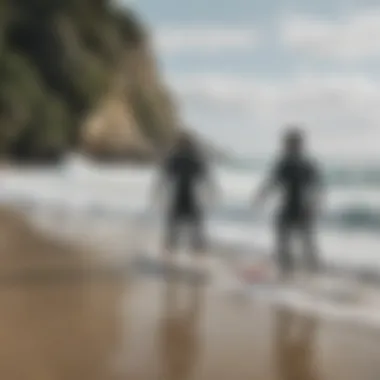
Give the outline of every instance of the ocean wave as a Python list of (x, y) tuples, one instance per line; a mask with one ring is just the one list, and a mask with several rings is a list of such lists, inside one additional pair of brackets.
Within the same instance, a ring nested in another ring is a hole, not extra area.
[[(360, 164), (340, 165), (335, 163), (323, 162), (322, 161), (321, 168), (326, 184), (331, 186), (380, 187), (380, 165), (376, 164)], [(224, 169), (237, 173), (251, 175), (254, 173), (263, 173), (269, 170), (272, 164), (267, 160), (249, 160), (247, 161), (239, 161), (235, 163), (231, 163), (224, 165)]]
[[(143, 213), (149, 219), (152, 213), (144, 200), (147, 197), (134, 198), (115, 196), (97, 199), (90, 197), (85, 193), (68, 193), (43, 196), (30, 192), (23, 193), (3, 191), (0, 194), (0, 203), (7, 204), (17, 207), (49, 210), (49, 208), (66, 210), (67, 213), (86, 213), (90, 215), (107, 215), (116, 214), (120, 217), (125, 216), (126, 218), (133, 214)], [(342, 202), (335, 202), (321, 213), (320, 222), (324, 225), (332, 228), (361, 230), (365, 231), (380, 232), (380, 206), (374, 202), (369, 204), (350, 203), (346, 201)], [(272, 207), (267, 210), (252, 210), (245, 202), (225, 204), (210, 210), (210, 218), (216, 221), (254, 224), (270, 223), (274, 213)]]
[[(113, 214), (124, 217), (135, 213), (147, 206), (154, 171), (150, 169), (143, 169), (130, 166), (97, 168), (97, 170), (88, 169), (85, 163), (79, 165), (74, 157), (74, 175), (70, 169), (67, 173), (38, 170), (30, 172), (17, 170), (4, 172), (0, 192), (0, 202), (29, 207), (61, 208), (70, 212), (84, 212), (92, 215)], [(326, 170), (326, 181), (336, 184), (328, 188), (327, 210), (321, 215), (321, 223), (332, 228), (360, 230), (375, 232), (380, 232), (380, 198), (376, 189), (357, 189), (350, 186), (354, 183), (380, 186), (380, 167), (373, 166), (361, 170), (343, 167)], [(266, 224), (271, 217), (270, 213), (252, 212), (247, 206), (252, 190), (256, 188), (263, 175), (262, 168), (260, 172), (244, 171), (219, 167), (217, 175), (221, 188), (221, 197), (224, 204), (212, 212), (211, 217), (220, 221)]]
[[(360, 187), (380, 187), (380, 165), (367, 163), (368, 164), (340, 164), (322, 161), (320, 165), (323, 173), (323, 176), (327, 185), (343, 187), (351, 186)], [(111, 166), (107, 165), (103, 166), (95, 164), (85, 157), (73, 154), (68, 157), (62, 168), (62, 172), (69, 176), (83, 178), (98, 177), (104, 175), (108, 180), (112, 177), (120, 178), (131, 172), (131, 165)], [(272, 164), (269, 160), (261, 159), (255, 160), (235, 160), (219, 165), (217, 170), (227, 171), (229, 175), (234, 175), (238, 178), (244, 175), (248, 181), (254, 175), (259, 173), (262, 174), (270, 168)], [(137, 167), (132, 173), (140, 177), (142, 173), (147, 174), (141, 167)]]
[(380, 210), (375, 210), (367, 208), (357, 208), (354, 207), (346, 209), (340, 210), (332, 214), (327, 214), (325, 217), (325, 222), (335, 224), (347, 228), (351, 228), (367, 230), (371, 230), (380, 232)]
[(326, 172), (325, 176), (325, 180), (328, 185), (344, 187), (348, 186), (375, 187), (380, 187), (380, 169), (372, 170), (348, 170), (331, 170)]
[[(339, 229), (348, 229), (372, 232), (380, 232), (380, 209), (374, 209), (370, 207), (351, 205), (347, 205), (343, 208), (328, 209), (320, 215), (319, 221), (326, 227), (331, 227)], [(213, 212), (211, 217), (215, 220), (242, 223), (253, 223), (257, 224), (266, 223), (270, 223), (274, 217), (273, 213), (254, 212), (246, 207), (227, 206)]]

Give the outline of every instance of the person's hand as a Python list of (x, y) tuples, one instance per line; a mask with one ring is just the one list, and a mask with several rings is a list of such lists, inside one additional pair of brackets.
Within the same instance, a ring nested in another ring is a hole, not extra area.
[(263, 205), (269, 193), (273, 186), (272, 186), (270, 182), (269, 182), (260, 187), (258, 192), (256, 192), (251, 201), (252, 208), (261, 208)]

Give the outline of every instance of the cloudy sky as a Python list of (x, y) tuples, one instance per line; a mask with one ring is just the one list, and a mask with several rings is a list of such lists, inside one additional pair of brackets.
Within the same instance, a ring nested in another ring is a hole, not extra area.
[(134, 0), (131, 5), (151, 28), (160, 65), (167, 81), (176, 94), (183, 118), (191, 126), (220, 144), (244, 155), (253, 157), (273, 151), (280, 133), (286, 123), (300, 122), (309, 132), (312, 148), (320, 154), (330, 156), (380, 158), (380, 0), (313, 0)]

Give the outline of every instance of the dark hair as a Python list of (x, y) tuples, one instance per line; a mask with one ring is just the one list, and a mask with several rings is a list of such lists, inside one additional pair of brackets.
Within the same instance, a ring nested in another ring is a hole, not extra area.
[(286, 144), (292, 144), (290, 145), (296, 144), (298, 145), (303, 143), (304, 138), (304, 134), (302, 130), (300, 128), (291, 126), (293, 127), (289, 127), (285, 133), (284, 138)]
[(185, 130), (181, 130), (183, 131), (180, 131), (177, 137), (177, 144), (176, 142), (177, 147), (181, 148), (190, 149), (194, 149), (196, 145), (196, 143), (195, 139), (191, 133)]

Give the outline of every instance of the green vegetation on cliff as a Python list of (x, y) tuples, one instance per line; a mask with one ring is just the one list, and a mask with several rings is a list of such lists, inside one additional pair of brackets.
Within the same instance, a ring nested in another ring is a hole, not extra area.
[[(155, 148), (169, 139), (177, 124), (174, 110), (169, 97), (159, 79), (144, 30), (131, 12), (118, 10), (110, 6), (108, 0), (0, 0), (0, 154), (14, 159), (34, 160), (59, 158), (67, 149), (78, 149), (82, 147), (98, 155), (117, 154), (128, 156), (147, 155)], [(121, 110), (118, 119), (113, 111), (118, 103)]]

